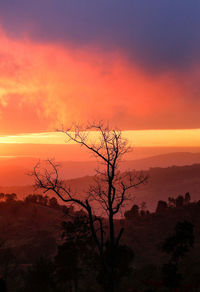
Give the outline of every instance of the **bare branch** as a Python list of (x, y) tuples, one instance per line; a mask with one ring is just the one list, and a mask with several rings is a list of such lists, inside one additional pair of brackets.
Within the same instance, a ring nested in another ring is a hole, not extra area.
[[(74, 142), (85, 148), (97, 158), (104, 168), (100, 170), (96, 169), (96, 174), (93, 185), (88, 188), (85, 199), (81, 199), (80, 195), (76, 195), (59, 179), (58, 166), (51, 160), (46, 161), (46, 168), (42, 168), (40, 160), (35, 166), (32, 174), (35, 180), (35, 185), (39, 188), (43, 189), (44, 193), (51, 191), (55, 193), (60, 199), (67, 203), (74, 204), (85, 210), (89, 220), (90, 230), (100, 256), (105, 266), (104, 257), (104, 253), (106, 250), (106, 242), (108, 242), (112, 250), (119, 246), (123, 232), (123, 228), (116, 234), (114, 217), (121, 212), (125, 204), (132, 196), (131, 191), (147, 181), (148, 176), (143, 173), (130, 171), (121, 173), (119, 169), (120, 162), (125, 154), (130, 151), (127, 140), (123, 136), (121, 131), (112, 129), (101, 121), (97, 123), (96, 122), (90, 123), (86, 127), (76, 124), (65, 131), (63, 127), (58, 131), (66, 135), (67, 141)], [(103, 223), (102, 213), (104, 215), (106, 223), (108, 227), (108, 232), (105, 232), (105, 226)], [(109, 261), (114, 264), (113, 258)], [(101, 216), (96, 213), (101, 212)], [(114, 256), (111, 251), (111, 257)], [(108, 272), (110, 270), (106, 268)]]

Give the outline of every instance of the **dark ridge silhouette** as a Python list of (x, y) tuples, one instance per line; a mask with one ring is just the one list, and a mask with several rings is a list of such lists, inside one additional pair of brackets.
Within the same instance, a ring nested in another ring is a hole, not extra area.
[[(126, 159), (121, 166), (122, 171), (127, 169), (132, 170), (132, 169), (139, 170), (147, 170), (150, 168), (160, 167), (164, 168), (172, 166), (180, 166), (198, 164), (200, 163), (200, 152), (193, 153), (187, 152), (174, 152), (178, 150), (173, 149), (174, 153), (167, 153), (168, 149), (164, 149), (166, 153), (158, 155), (156, 154), (158, 150), (151, 152), (150, 150), (149, 154), (145, 154), (149, 157), (144, 158), (136, 159), (137, 155), (134, 153), (138, 151), (134, 148), (133, 155), (127, 156)], [(27, 173), (31, 171), (39, 159), (35, 157), (0, 157), (0, 186), (4, 187), (7, 186), (22, 186), (31, 185), (32, 181), (31, 177), (27, 176)], [(63, 148), (61, 148), (59, 152), (60, 153), (66, 152), (63, 160), (59, 157), (58, 161), (61, 166), (60, 171), (63, 179), (68, 180), (85, 176), (91, 176), (95, 174), (94, 170), (97, 166), (97, 163), (88, 156), (85, 157), (84, 161), (71, 161), (72, 157)], [(53, 150), (51, 154), (45, 153), (44, 157), (55, 157)], [(70, 145), (63, 145), (62, 147), (68, 148)], [(80, 155), (78, 149), (75, 157)], [(44, 148), (47, 148), (46, 144)], [(196, 151), (200, 151), (197, 148)], [(146, 152), (143, 150), (144, 154)]]
[[(0, 272), (8, 287), (8, 291), (59, 291), (95, 291), (100, 292), (103, 288), (106, 292), (107, 281), (99, 263), (99, 259), (89, 232), (86, 213), (55, 203), (51, 204), (51, 197), (41, 201), (40, 195), (36, 196), (28, 195), (22, 202), (16, 197), (12, 200), (6, 200), (5, 195), (1, 194), (0, 211), (0, 232), (1, 236), (0, 257)], [(156, 212), (150, 213), (144, 203), (142, 206), (133, 205), (123, 219), (115, 220), (117, 230), (123, 227), (125, 231), (122, 243), (116, 251), (118, 264), (117, 273), (119, 280), (119, 291), (157, 291), (170, 291), (175, 288), (184, 291), (199, 291), (200, 287), (199, 275), (200, 253), (199, 245), (200, 241), (200, 202), (193, 202), (189, 193), (174, 197), (170, 197), (165, 202), (165, 208), (157, 208)], [(106, 258), (106, 249), (109, 254), (109, 242), (104, 253)]]
[[(193, 200), (199, 200), (200, 198), (199, 192), (200, 186), (200, 164), (197, 164), (189, 166), (176, 166), (164, 168), (152, 168), (148, 171), (149, 179), (147, 184), (141, 186), (133, 191), (134, 203), (139, 206), (142, 202), (146, 202), (147, 206), (150, 211), (154, 211), (158, 200), (162, 200), (166, 201), (169, 197), (184, 193), (188, 191), (192, 193)], [(83, 198), (85, 193), (88, 188), (94, 181), (94, 176), (87, 176), (81, 178), (73, 179), (65, 181), (71, 188)], [(42, 194), (42, 191), (39, 190), (35, 191), (34, 187), (29, 185), (30, 186), (14, 187), (0, 187), (0, 192), (5, 193), (17, 193), (18, 197), (22, 199), (28, 194)], [(50, 193), (49, 193), (49, 197), (56, 196)], [(128, 209), (129, 209), (133, 202), (130, 202)]]

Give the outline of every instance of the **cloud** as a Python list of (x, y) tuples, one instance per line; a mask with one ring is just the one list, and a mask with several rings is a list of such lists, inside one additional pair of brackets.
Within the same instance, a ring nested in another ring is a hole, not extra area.
[(16, 38), (23, 37), (27, 35), (36, 41), (64, 43), (73, 48), (84, 49), (89, 47), (107, 51), (119, 51), (142, 67), (155, 73), (175, 69), (180, 71), (187, 70), (200, 58), (200, 36), (199, 32), (200, 22), (200, 3), (198, 0), (190, 1), (186, 0), (178, 1), (171, 0), (165, 1), (156, 0), (152, 1), (146, 0), (128, 0), (124, 1), (118, 0), (67, 0), (37, 0), (33, 1), (19, 0), (8, 0), (6, 1), (0, 1), (0, 17), (3, 25), (6, 31)]
[(199, 97), (200, 89), (198, 81), (200, 76), (200, 71), (198, 65), (192, 67), (186, 72), (179, 73), (175, 70), (169, 70), (158, 75), (152, 74), (141, 68), (137, 63), (132, 63), (119, 52), (111, 53), (104, 50), (92, 51), (87, 48), (73, 49), (66, 44), (44, 43), (25, 38), (17, 39), (9, 36), (1, 30), (0, 37), (0, 120), (0, 134), (51, 131), (62, 124), (69, 125), (74, 121), (81, 122), (96, 119), (103, 119), (122, 129), (149, 129), (184, 128), (196, 128), (200, 127), (199, 111), (200, 107)]

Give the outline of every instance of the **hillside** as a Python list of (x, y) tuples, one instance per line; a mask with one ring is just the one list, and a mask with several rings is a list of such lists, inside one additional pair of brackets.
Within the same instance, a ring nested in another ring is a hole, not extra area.
[(130, 167), (135, 169), (138, 170), (145, 170), (154, 167), (163, 167), (161, 168), (172, 166), (182, 166), (196, 164), (200, 163), (200, 153), (180, 152), (173, 152), (175, 153), (170, 153), (166, 154), (156, 155), (149, 157), (141, 159), (137, 159), (129, 162), (127, 162), (127, 166), (130, 165)]
[[(36, 262), (41, 256), (51, 258), (56, 254), (57, 246), (60, 242), (61, 236), (61, 222), (69, 218), (63, 213), (61, 209), (55, 209), (48, 206), (20, 201), (14, 201), (10, 202), (0, 202), (0, 227), (1, 241), (3, 244), (0, 249), (1, 269), (1, 273), (4, 273), (8, 263), (10, 269), (6, 270), (10, 291), (18, 291), (15, 286), (17, 281), (22, 280), (24, 270)], [(173, 234), (177, 222), (190, 221), (194, 226), (195, 244), (186, 258), (181, 263), (181, 272), (188, 275), (183, 281), (191, 283), (194, 275), (197, 282), (199, 275), (200, 253), (199, 254), (200, 237), (200, 216), (199, 218), (200, 207), (200, 203), (189, 203), (180, 207), (167, 208), (163, 213), (152, 213), (130, 219), (116, 221), (116, 225), (117, 229), (123, 227), (125, 231), (122, 238), (122, 243), (128, 245), (133, 250), (135, 255), (133, 263), (134, 271), (133, 277), (131, 277), (123, 284), (125, 292), (127, 285), (139, 288), (135, 291), (145, 291), (145, 286), (159, 282), (161, 277), (160, 270), (161, 265), (167, 261), (168, 257), (161, 251), (161, 246), (165, 239)], [(9, 253), (9, 263), (4, 256)]]
[[(179, 194), (183, 194), (189, 191), (191, 193), (194, 200), (200, 200), (200, 164), (195, 164), (190, 166), (173, 166), (165, 168), (151, 168), (146, 172), (149, 176), (148, 183), (140, 186), (136, 189), (134, 191), (133, 195), (135, 203), (140, 204), (143, 202), (146, 202), (148, 207), (151, 211), (155, 209), (156, 203), (159, 200), (167, 200), (169, 196), (176, 196)], [(66, 185), (70, 186), (72, 191), (76, 192), (78, 194), (83, 198), (88, 188), (93, 182), (93, 176), (86, 176), (84, 177), (68, 180), (66, 180)], [(41, 193), (41, 190), (35, 190), (33, 186), (27, 185), (28, 186), (4, 187), (0, 187), (0, 192), (7, 193), (17, 193), (19, 198), (24, 198), (28, 194), (35, 192), (37, 193)]]
[[(0, 157), (0, 186), (20, 186), (31, 185), (33, 181), (32, 177), (26, 175), (31, 172), (33, 168), (38, 161), (38, 159), (33, 157)], [(200, 153), (180, 152), (172, 152), (174, 153), (163, 154), (150, 156), (142, 159), (132, 159), (132, 156), (121, 164), (121, 170), (147, 170), (153, 167), (160, 167), (179, 166), (190, 165), (200, 163)], [(97, 167), (101, 167), (101, 165), (98, 165), (95, 161), (91, 160), (79, 161), (66, 161), (58, 160), (60, 165), (59, 169), (60, 175), (65, 180), (94, 175)], [(137, 155), (133, 156), (137, 158)]]

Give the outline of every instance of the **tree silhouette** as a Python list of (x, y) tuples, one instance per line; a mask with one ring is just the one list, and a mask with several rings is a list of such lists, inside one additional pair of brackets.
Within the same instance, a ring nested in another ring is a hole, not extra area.
[(14, 193), (10, 193), (12, 194), (5, 194), (6, 203), (7, 202), (11, 202), (17, 199), (17, 195)]
[(62, 227), (63, 231), (62, 236), (64, 243), (58, 246), (58, 252), (55, 258), (56, 276), (58, 282), (58, 286), (69, 290), (66, 291), (78, 291), (78, 286), (80, 278), (82, 277), (84, 273), (83, 271), (88, 271), (87, 267), (88, 263), (87, 259), (91, 259), (94, 255), (93, 249), (94, 247), (91, 241), (91, 237), (88, 219), (86, 215), (78, 216), (80, 215), (76, 214), (71, 219), (69, 215), (69, 220), (62, 223)]
[(6, 283), (2, 276), (0, 276), (0, 291), (2, 292), (6, 292), (7, 291), (6, 287)]
[(184, 197), (181, 195), (179, 195), (176, 199), (176, 207), (182, 207), (184, 204)]
[(184, 202), (186, 205), (190, 203), (191, 197), (189, 192), (188, 191), (185, 195), (184, 200)]
[(49, 206), (53, 208), (58, 208), (59, 206), (57, 199), (54, 197), (53, 197), (49, 199)]
[(176, 199), (172, 198), (174, 197), (169, 197), (168, 200), (168, 207), (172, 207), (170, 208), (175, 207), (176, 207)]
[(24, 287), (19, 291), (26, 292), (24, 291), (36, 292), (34, 291), (42, 292), (46, 291), (47, 292), (53, 292), (57, 291), (56, 288), (53, 275), (54, 271), (54, 267), (53, 263), (49, 260), (43, 257), (41, 257), (27, 272), (25, 276), (25, 280)]
[(131, 219), (135, 217), (138, 217), (139, 215), (139, 206), (135, 204), (134, 204), (131, 209), (125, 212), (124, 215), (126, 219)]
[(168, 207), (167, 203), (165, 201), (161, 200), (159, 200), (157, 204), (156, 213), (160, 213), (161, 214), (166, 211), (166, 210)]
[[(127, 172), (120, 173), (119, 169), (119, 164), (124, 155), (131, 149), (128, 146), (127, 140), (123, 138), (121, 131), (114, 130), (100, 122), (91, 124), (84, 127), (75, 125), (66, 131), (62, 129), (60, 132), (64, 133), (69, 140), (74, 142), (85, 148), (95, 156), (104, 167), (103, 171), (97, 170), (94, 185), (90, 187), (84, 200), (74, 194), (59, 178), (57, 166), (52, 161), (48, 160), (49, 169), (45, 168), (44, 171), (39, 162), (35, 167), (33, 173), (35, 179), (35, 183), (37, 187), (44, 189), (44, 192), (53, 191), (60, 198), (67, 203), (75, 204), (85, 210), (88, 217), (91, 233), (101, 260), (104, 271), (108, 278), (109, 286), (108, 291), (112, 292), (116, 291), (116, 251), (120, 244), (120, 240), (123, 233), (123, 228), (116, 232), (114, 217), (123, 210), (122, 209), (126, 202), (131, 196), (130, 190), (145, 182), (148, 178), (141, 173)], [(105, 216), (108, 222), (108, 232), (106, 232), (103, 220), (101, 215)], [(110, 260), (106, 262), (104, 256), (109, 244), (109, 256)], [(95, 139), (94, 137), (95, 130)]]
[[(134, 258), (134, 254), (131, 248), (130, 248), (126, 245), (122, 245), (120, 244), (116, 246), (114, 250), (110, 250), (111, 248), (109, 242), (107, 242), (106, 247), (104, 251), (104, 260), (107, 266), (110, 267), (114, 264), (109, 261), (111, 260), (110, 255), (111, 251), (114, 254), (114, 261), (115, 259), (114, 265), (115, 267), (116, 285), (118, 288), (118, 292), (120, 287), (119, 286), (120, 282), (123, 277), (128, 277), (130, 276), (132, 271), (131, 264)], [(98, 281), (105, 291), (110, 291), (110, 282), (109, 275), (101, 266), (99, 270), (100, 271), (97, 278)]]
[(33, 203), (37, 203), (37, 199), (38, 199), (36, 194), (30, 194), (26, 196), (25, 201), (25, 202), (29, 203), (29, 202)]
[(0, 193), (0, 200), (3, 200), (5, 198), (5, 194), (4, 193)]
[(180, 285), (180, 284), (182, 277), (180, 273), (178, 271), (178, 264), (181, 258), (182, 259), (187, 254), (192, 246), (193, 246), (194, 242), (194, 228), (193, 224), (187, 221), (177, 223), (175, 229), (175, 233), (174, 235), (167, 238), (163, 244), (162, 249), (165, 252), (170, 255), (170, 259), (168, 263), (164, 265), (162, 269), (164, 282), (166, 286), (172, 289), (172, 290)]
[(79, 256), (78, 251), (76, 247), (76, 245), (74, 245), (70, 242), (66, 242), (62, 245), (58, 246), (58, 253), (56, 257), (55, 256), (56, 273), (56, 277), (58, 284), (56, 284), (60, 287), (61, 287), (70, 292), (73, 291), (77, 292), (78, 286), (78, 281), (80, 277), (81, 270), (79, 268)]

